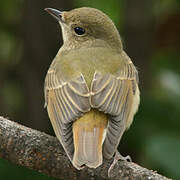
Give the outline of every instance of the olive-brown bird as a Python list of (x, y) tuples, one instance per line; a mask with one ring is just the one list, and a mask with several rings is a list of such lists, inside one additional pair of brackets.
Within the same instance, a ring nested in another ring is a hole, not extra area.
[(44, 9), (57, 19), (61, 25), (64, 43), (54, 59), (46, 75), (44, 91), (45, 91), (45, 101), (50, 119), (56, 135), (72, 163), (78, 169), (82, 169), (85, 165), (91, 168), (95, 168), (101, 165), (103, 157), (108, 158), (112, 158), (116, 151), (121, 138), (125, 130), (129, 128), (133, 120), (133, 117), (137, 110), (139, 104), (138, 73), (131, 60), (124, 51), (122, 45), (119, 33), (110, 18), (99, 10), (92, 8), (83, 7), (69, 11), (60, 11), (50, 8)]

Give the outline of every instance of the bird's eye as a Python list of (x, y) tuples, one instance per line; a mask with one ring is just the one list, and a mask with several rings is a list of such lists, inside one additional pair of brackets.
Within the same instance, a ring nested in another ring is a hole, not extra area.
[(77, 35), (83, 35), (85, 33), (85, 29), (84, 29), (81, 27), (75, 27), (74, 30)]

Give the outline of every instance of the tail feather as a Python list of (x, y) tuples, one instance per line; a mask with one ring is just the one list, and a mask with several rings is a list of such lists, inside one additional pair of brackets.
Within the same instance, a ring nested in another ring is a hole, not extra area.
[(104, 138), (105, 129), (107, 125), (107, 119), (106, 115), (94, 110), (91, 111), (87, 113), (73, 124), (73, 128), (74, 148), (75, 150), (73, 158), (73, 164), (76, 168), (81, 169), (85, 165), (91, 168), (95, 168), (101, 165), (102, 163), (102, 145)]

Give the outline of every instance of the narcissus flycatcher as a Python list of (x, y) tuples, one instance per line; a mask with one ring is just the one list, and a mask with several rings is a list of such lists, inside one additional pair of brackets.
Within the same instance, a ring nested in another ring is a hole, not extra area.
[(139, 105), (138, 72), (130, 59), (123, 49), (120, 36), (115, 26), (109, 17), (97, 9), (84, 7), (67, 11), (61, 11), (47, 7), (46, 11), (58, 20), (62, 29), (63, 38), (64, 42), (62, 46), (53, 61), (46, 75), (44, 88), (45, 96), (45, 101), (50, 119), (56, 135), (72, 163), (78, 170), (86, 166), (92, 168), (96, 168), (102, 164), (103, 157), (108, 158), (112, 158), (116, 151), (121, 138), (125, 130), (129, 128), (133, 120), (133, 117), (137, 110)]

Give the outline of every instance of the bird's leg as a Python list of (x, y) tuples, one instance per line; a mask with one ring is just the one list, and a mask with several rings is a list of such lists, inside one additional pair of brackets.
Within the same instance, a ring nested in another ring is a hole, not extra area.
[(110, 177), (111, 172), (114, 168), (114, 167), (119, 160), (132, 162), (131, 157), (129, 155), (124, 157), (117, 151), (116, 151), (113, 162), (109, 168), (108, 171), (108, 177)]

